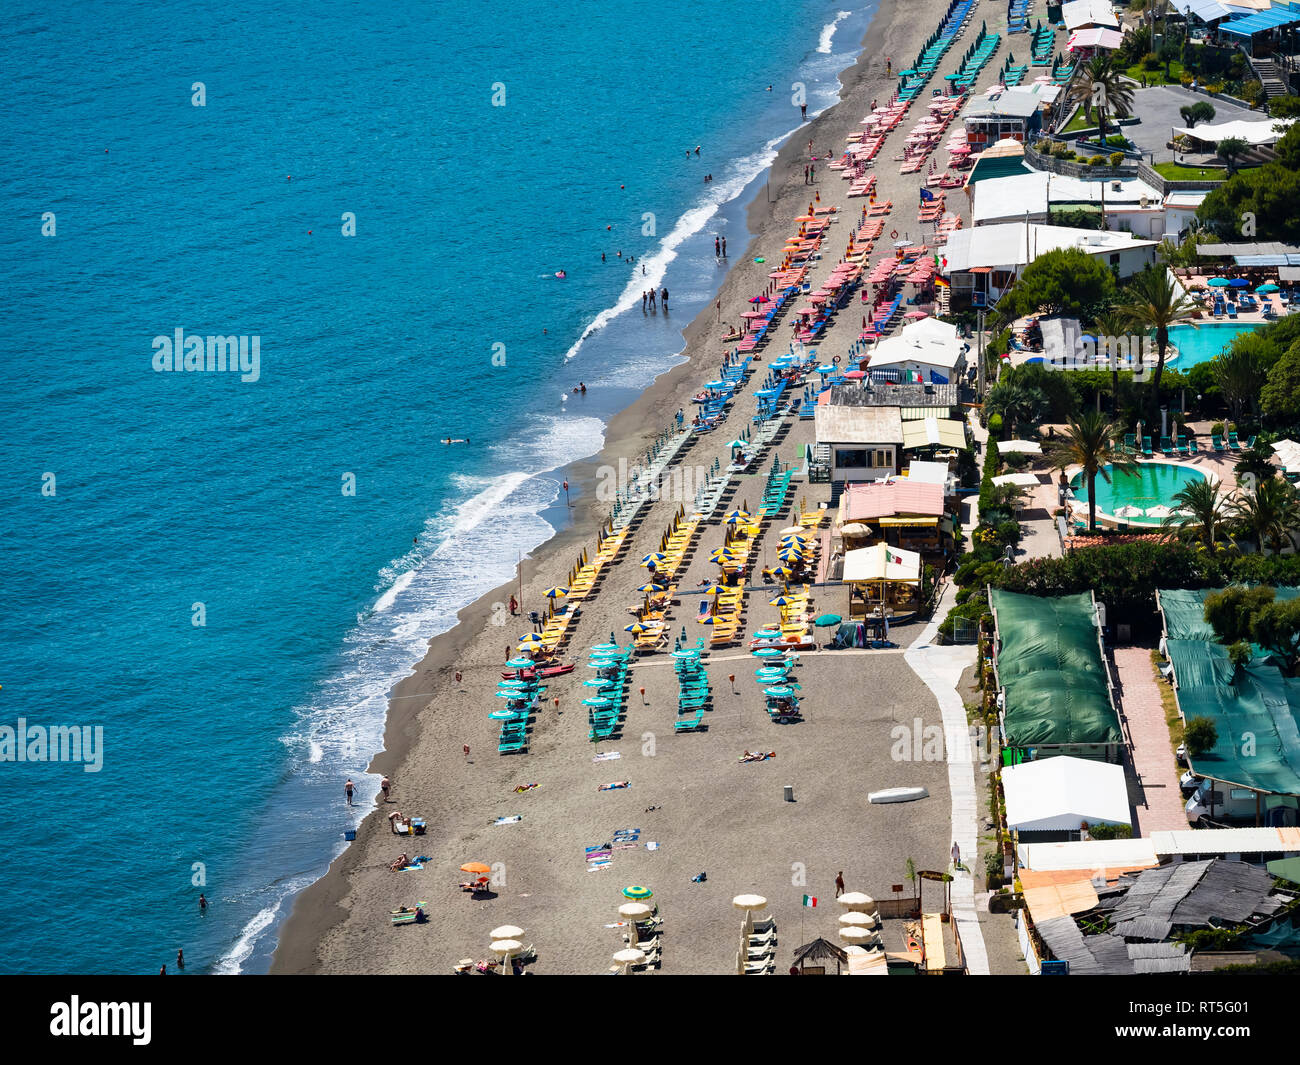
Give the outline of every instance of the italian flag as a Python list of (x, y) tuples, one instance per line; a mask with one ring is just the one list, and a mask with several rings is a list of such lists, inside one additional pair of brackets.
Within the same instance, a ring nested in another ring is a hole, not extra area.
[(817, 905), (817, 898), (813, 896), (805, 895), (802, 898), (802, 906), (809, 908), (815, 908)]
[(920, 371), (910, 370), (908, 372), (908, 378), (910, 383), (923, 383), (923, 378)]

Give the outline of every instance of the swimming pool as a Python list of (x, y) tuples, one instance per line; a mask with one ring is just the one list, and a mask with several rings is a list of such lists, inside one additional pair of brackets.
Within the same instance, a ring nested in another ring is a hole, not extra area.
[(1193, 366), (1209, 361), (1222, 352), (1238, 334), (1258, 329), (1262, 323), (1225, 323), (1215, 322), (1197, 327), (1189, 325), (1176, 325), (1169, 329), (1169, 340), (1178, 350), (1177, 358), (1170, 360), (1170, 366), (1185, 371)]
[[(1099, 473), (1095, 483), (1096, 506), (1099, 523), (1103, 517), (1131, 524), (1159, 525), (1164, 517), (1127, 512), (1122, 515), (1117, 513), (1122, 507), (1132, 507), (1144, 512), (1155, 506), (1173, 507), (1172, 498), (1188, 483), (1205, 479), (1205, 474), (1194, 468), (1170, 462), (1142, 462), (1130, 473), (1116, 473), (1111, 466), (1106, 468), (1112, 479), (1108, 485)], [(1070, 483), (1076, 497), (1083, 507), (1075, 512), (1085, 520), (1087, 515), (1087, 486), (1081, 486), (1081, 474), (1074, 474)]]

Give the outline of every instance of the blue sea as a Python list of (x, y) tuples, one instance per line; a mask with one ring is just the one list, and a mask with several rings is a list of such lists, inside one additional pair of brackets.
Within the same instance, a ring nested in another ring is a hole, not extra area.
[[(747, 244), (744, 215), (780, 142), (801, 124), (790, 86), (805, 83), (810, 117), (833, 102), (875, 7), (810, 0), (571, 4), (528, 2), (356, 5), (36, 3), (14, 0), (0, 19), (0, 274), (6, 299), (0, 333), (0, 521), (0, 727), (74, 725), (102, 730), (102, 763), (0, 762), (9, 811), (0, 830), (0, 969), (12, 972), (155, 972), (183, 946), (190, 972), (264, 972), (294, 893), (322, 874), (378, 787), (364, 769), (381, 745), (387, 693), (466, 604), (502, 582), (565, 520), (556, 505), (567, 465), (600, 450), (606, 420), (679, 359), (680, 331), (713, 296), (726, 268), (714, 258), (714, 235), (726, 235), (733, 259)], [(246, 337), (244, 372), (158, 370), (179, 335)], [(652, 284), (671, 289), (671, 315), (642, 316), (639, 295)], [(359, 782), (355, 813), (340, 802), (345, 777)]]

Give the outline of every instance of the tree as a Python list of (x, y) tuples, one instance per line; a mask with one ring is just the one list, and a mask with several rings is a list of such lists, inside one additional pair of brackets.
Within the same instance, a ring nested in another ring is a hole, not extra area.
[(1014, 436), (1022, 425), (1037, 426), (1044, 418), (1048, 409), (1048, 399), (1041, 390), (1011, 382), (999, 381), (990, 391), (985, 402), (985, 410), (995, 416), (1001, 414), (1004, 425), (1009, 425)]
[(1293, 117), (1300, 117), (1300, 96), (1292, 95), (1284, 95), (1268, 100), (1268, 110), (1270, 117), (1282, 118)]
[(1122, 429), (1097, 411), (1084, 411), (1070, 419), (1063, 434), (1051, 452), (1055, 467), (1064, 470), (1067, 466), (1080, 465), (1089, 505), (1089, 531), (1096, 531), (1096, 503), (1095, 482), (1098, 475), (1111, 484), (1112, 472), (1128, 475), (1137, 468), (1131, 453), (1122, 443)]
[(1190, 756), (1196, 758), (1212, 750), (1217, 743), (1218, 738), (1216, 725), (1212, 718), (1202, 716), (1193, 718), (1187, 723), (1184, 733), (1184, 743)]
[(1124, 315), (1113, 309), (1109, 309), (1098, 316), (1094, 325), (1098, 339), (1098, 349), (1104, 341), (1108, 346), (1107, 354), (1112, 376), (1112, 397), (1111, 412), (1113, 417), (1118, 417), (1119, 409), (1119, 398), (1120, 352), (1116, 350), (1110, 350), (1111, 346), (1118, 346), (1117, 339), (1127, 334), (1131, 327), (1131, 323)]
[(1274, 365), (1269, 373), (1267, 382), (1260, 392), (1260, 407), (1264, 414), (1271, 419), (1286, 423), (1300, 419), (1300, 340), (1296, 340)]
[(1242, 137), (1228, 137), (1218, 142), (1216, 146), (1216, 155), (1225, 161), (1229, 178), (1236, 173), (1236, 160), (1248, 151), (1250, 146)]
[(1269, 365), (1267, 357), (1273, 346), (1266, 340), (1257, 340), (1252, 333), (1241, 333), (1229, 347), (1211, 360), (1214, 379), (1229, 406), (1232, 418), (1239, 419), (1245, 409), (1255, 410), (1261, 388), (1266, 382)]
[(1077, 73), (1069, 97), (1071, 101), (1082, 106), (1089, 116), (1095, 110), (1098, 116), (1099, 134), (1103, 139), (1106, 134), (1107, 116), (1127, 117), (1132, 111), (1133, 88), (1121, 78), (1121, 71), (1113, 64), (1110, 55), (1096, 55), (1081, 67)]
[(1274, 461), (1272, 450), (1266, 445), (1257, 445), (1243, 450), (1234, 466), (1234, 471), (1238, 484), (1248, 491), (1256, 484), (1275, 477), (1278, 471)]
[(1300, 168), (1271, 164), (1245, 170), (1223, 182), (1209, 193), (1198, 209), (1197, 216), (1222, 237), (1241, 239), (1243, 218), (1249, 216), (1253, 221), (1254, 232), (1248, 237), (1253, 241), (1280, 241), (1289, 243), (1300, 230)]
[(1257, 612), (1274, 601), (1275, 595), (1273, 588), (1265, 586), (1249, 587), (1233, 586), (1207, 595), (1204, 602), (1203, 613), (1204, 620), (1213, 628), (1220, 641), (1225, 644), (1234, 644), (1250, 638), (1252, 619)]
[(1180, 538), (1198, 543), (1209, 550), (1213, 550), (1225, 536), (1231, 510), (1230, 498), (1207, 479), (1203, 478), (1188, 482), (1172, 499), (1173, 507), (1188, 514), (1172, 514), (1163, 521), (1164, 527), (1173, 529)]
[(1190, 320), (1197, 309), (1172, 278), (1167, 268), (1158, 265), (1147, 268), (1133, 277), (1128, 290), (1129, 301), (1120, 307), (1120, 312), (1142, 329), (1144, 333), (1154, 332), (1157, 354), (1157, 363), (1153, 374), (1150, 404), (1150, 415), (1154, 425), (1158, 407), (1160, 383), (1169, 347), (1169, 330), (1172, 326)]
[(1114, 276), (1104, 263), (1078, 248), (1054, 249), (1041, 254), (1026, 266), (1011, 289), (998, 303), (998, 314), (1009, 320), (1040, 311), (1050, 314), (1064, 314), (1081, 318), (1091, 318), (1096, 310), (1110, 303), (1115, 295)]
[(1212, 121), (1216, 114), (1215, 106), (1205, 101), (1198, 102), (1180, 107), (1179, 112), (1188, 128), (1194, 128), (1198, 122), (1207, 122)]
[(1251, 637), (1254, 642), (1275, 656), (1284, 672), (1294, 674), (1300, 646), (1300, 600), (1293, 599), (1285, 601), (1275, 601), (1261, 608), (1252, 618)]
[(1292, 533), (1300, 527), (1300, 497), (1290, 484), (1276, 477), (1271, 477), (1258, 482), (1253, 489), (1234, 500), (1233, 515), (1243, 531), (1253, 536), (1260, 553), (1264, 554), (1267, 546), (1273, 548), (1274, 552), (1280, 554), (1284, 544), (1290, 542)]

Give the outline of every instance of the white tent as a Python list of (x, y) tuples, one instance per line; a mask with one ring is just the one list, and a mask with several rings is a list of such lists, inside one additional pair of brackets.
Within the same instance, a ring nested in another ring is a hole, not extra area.
[(1283, 439), (1272, 445), (1272, 450), (1287, 472), (1300, 472), (1300, 443), (1289, 439)]
[(1041, 446), (1038, 442), (1024, 440), (997, 441), (998, 450), (1002, 454), (1016, 453), (1039, 454), (1043, 453)]
[(921, 566), (921, 557), (919, 553), (877, 543), (869, 547), (848, 551), (845, 555), (842, 581), (849, 583), (886, 580), (890, 581), (913, 582), (920, 580)]
[(1028, 473), (1013, 473), (993, 478), (992, 483), (996, 486), (1014, 485), (1020, 487), (1037, 487), (1041, 482), (1036, 475)]
[(1119, 25), (1110, 0), (1073, 0), (1062, 5), (1061, 14), (1067, 30), (1074, 31), (1082, 27), (1098, 26), (1115, 28)]
[(1067, 43), (1067, 50), (1073, 50), (1077, 48), (1095, 47), (1110, 50), (1117, 50), (1123, 42), (1123, 34), (1113, 29), (1098, 27), (1093, 28), (1081, 29), (1072, 34)]
[(1274, 128), (1289, 126), (1293, 120), (1289, 119), (1265, 119), (1256, 121), (1246, 120), (1235, 120), (1213, 125), (1202, 125), (1194, 127), (1173, 127), (1173, 133), (1189, 136), (1198, 141), (1217, 143), (1230, 138), (1240, 138), (1252, 146), (1271, 145), (1283, 135)]
[(1122, 766), (1088, 759), (1062, 756), (1043, 758), (1003, 768), (1002, 775), (1008, 827), (1013, 830), (1078, 830), (1082, 823), (1124, 825), (1131, 824), (1127, 789)]
[(909, 461), (907, 476), (909, 480), (943, 485), (947, 484), (949, 469), (947, 462), (917, 460), (913, 459)]

